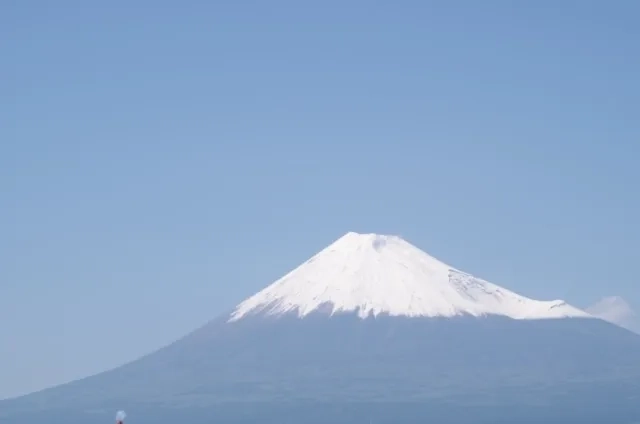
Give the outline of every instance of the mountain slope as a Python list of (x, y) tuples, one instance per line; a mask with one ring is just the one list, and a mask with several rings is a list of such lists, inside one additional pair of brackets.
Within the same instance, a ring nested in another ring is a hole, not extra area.
[[(492, 414), (498, 409), (506, 412), (536, 405), (549, 413), (546, 422), (574, 404), (581, 404), (576, 413), (588, 406), (593, 414), (614, 410), (638, 414), (640, 337), (604, 321), (583, 318), (554, 320), (515, 320), (503, 317), (412, 318), (381, 316), (364, 320), (353, 313), (338, 314), (328, 319), (324, 313), (312, 313), (301, 319), (294, 314), (266, 317), (254, 317), (227, 323), (226, 318), (214, 321), (167, 348), (118, 369), (66, 385), (0, 404), (0, 423), (27, 424), (34, 422), (30, 417), (37, 413), (51, 423), (50, 414), (61, 414), (64, 423), (96, 422), (98, 417), (111, 420), (114, 409), (122, 408), (148, 422), (169, 423), (162, 418), (183, 411), (181, 420), (193, 423), (219, 421), (232, 422), (231, 417), (218, 415), (222, 409), (233, 415), (247, 408), (257, 410), (252, 420), (259, 419), (263, 422), (281, 422), (281, 417), (264, 415), (271, 408), (281, 411), (306, 403), (310, 416), (318, 408), (378, 404), (396, 408), (401, 404), (423, 405), (415, 411), (415, 422), (439, 418), (432, 415), (432, 409), (452, 405), (447, 414), (459, 409), (481, 408)], [(303, 415), (290, 418), (323, 423), (299, 411)], [(354, 422), (341, 416), (331, 416), (331, 422)], [(78, 421), (69, 421), (67, 415), (78, 413)], [(197, 420), (191, 413), (203, 413), (202, 421)], [(356, 410), (363, 420), (367, 409)]]

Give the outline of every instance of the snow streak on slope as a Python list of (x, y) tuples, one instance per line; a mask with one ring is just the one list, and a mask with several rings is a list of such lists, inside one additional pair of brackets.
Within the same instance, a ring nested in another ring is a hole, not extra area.
[(551, 301), (539, 301), (530, 299), (483, 280), (474, 277), (437, 260), (399, 237), (370, 234), (359, 234), (350, 232), (268, 287), (239, 304), (230, 317), (230, 322), (255, 313), (278, 314), (294, 312), (301, 316), (329, 307), (332, 314), (338, 312), (356, 312), (361, 318), (381, 314), (412, 317), (436, 317), (500, 315), (517, 319), (532, 319), (578, 317), (590, 317), (590, 315), (559, 300)]

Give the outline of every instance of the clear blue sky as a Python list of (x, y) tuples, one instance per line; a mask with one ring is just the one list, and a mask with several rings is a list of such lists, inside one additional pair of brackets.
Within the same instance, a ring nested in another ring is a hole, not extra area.
[(606, 295), (620, 295), (640, 308), (640, 279), (634, 270), (640, 256), (640, 47), (639, 4), (634, 1), (438, 1), (330, 1), (314, 2), (282, 1), (13, 1), (0, 5), (0, 285), (0, 398), (95, 373), (156, 349), (206, 322), (278, 277), (349, 230), (398, 234), (444, 261), (526, 295), (544, 299), (564, 298), (582, 307)]

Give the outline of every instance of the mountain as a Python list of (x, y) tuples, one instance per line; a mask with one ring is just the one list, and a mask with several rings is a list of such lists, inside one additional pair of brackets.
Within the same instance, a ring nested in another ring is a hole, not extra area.
[(232, 314), (231, 321), (256, 313), (281, 315), (293, 311), (301, 318), (314, 311), (327, 310), (332, 314), (338, 312), (354, 312), (361, 318), (383, 314), (407, 317), (448, 317), (465, 315), (476, 316), (496, 315), (519, 319), (533, 319), (575, 317), (590, 317), (587, 313), (558, 300), (544, 302), (526, 298), (496, 285), (476, 278), (443, 263), (398, 237), (369, 234), (362, 235), (350, 232), (265, 289), (241, 303)]
[(464, 423), (564, 423), (574, 419), (583, 423), (624, 423), (640, 417), (640, 337), (560, 300), (533, 300), (444, 264), (401, 238), (381, 235), (348, 233), (272, 284), (173, 344), (114, 370), (12, 400), (0, 402), (0, 423), (25, 424), (40, 422), (74, 424), (112, 420), (115, 409), (125, 409), (132, 420), (162, 424), (179, 420), (190, 424), (301, 421), (312, 423), (348, 423), (352, 422), (401, 423), (435, 422)]
[(597, 302), (585, 310), (594, 316), (602, 319), (634, 332), (640, 335), (640, 319), (628, 303), (620, 297), (616, 296), (609, 297), (606, 297)]

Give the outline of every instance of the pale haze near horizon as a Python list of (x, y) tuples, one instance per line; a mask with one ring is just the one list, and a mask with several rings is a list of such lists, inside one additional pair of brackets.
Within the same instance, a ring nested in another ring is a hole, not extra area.
[(0, 87), (8, 100), (0, 104), (0, 193), (4, 202), (0, 218), (0, 398), (14, 396), (102, 371), (148, 353), (218, 316), (349, 231), (397, 234), (446, 263), (538, 300), (560, 298), (583, 308), (605, 296), (618, 295), (640, 308), (640, 288), (633, 267), (640, 255), (639, 194), (640, 31), (636, 20), (640, 7), (634, 2), (537, 2), (515, 7), (505, 2), (428, 5), (418, 1), (381, 5), (358, 1), (300, 5), (293, 1), (246, 5), (119, 1), (101, 2), (10, 2), (0, 6), (0, 34), (4, 40), (0, 65)]

